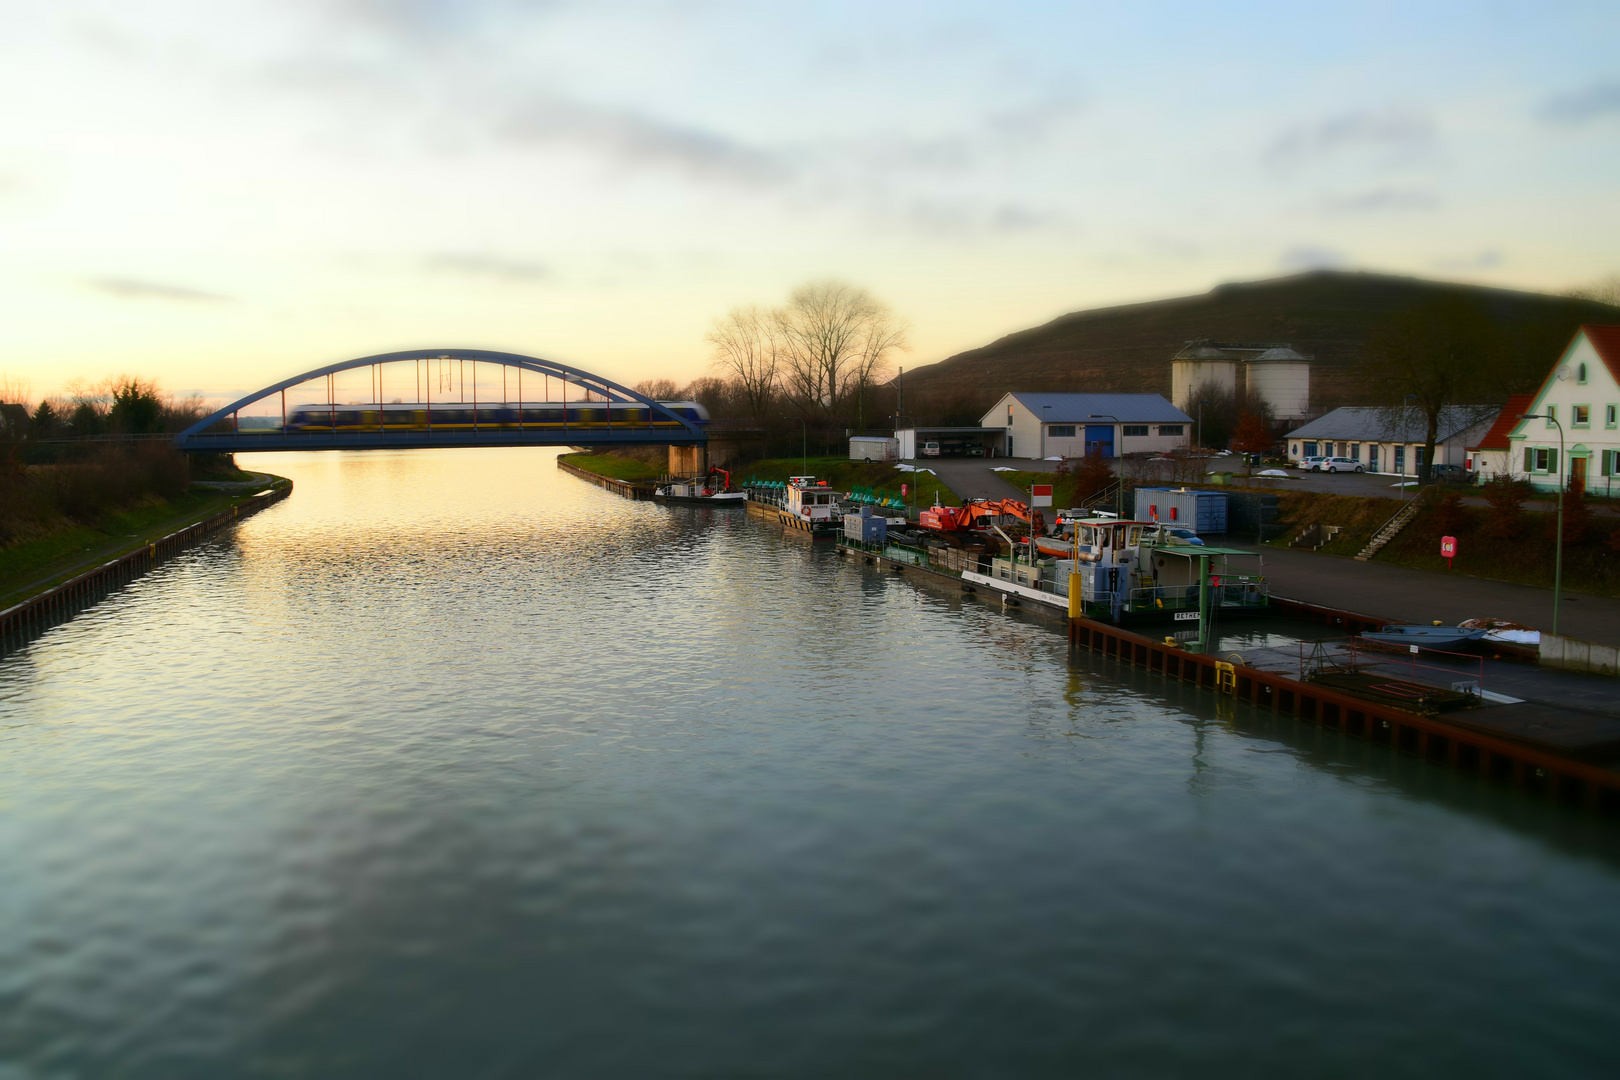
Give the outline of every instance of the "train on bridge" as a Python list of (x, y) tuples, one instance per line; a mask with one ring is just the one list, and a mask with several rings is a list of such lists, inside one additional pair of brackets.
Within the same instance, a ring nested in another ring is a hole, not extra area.
[[(683, 428), (679, 421), (654, 412), (639, 402), (534, 402), (460, 403), (432, 402), (368, 404), (318, 404), (297, 406), (288, 413), (282, 430), (289, 432), (342, 432), (561, 429)], [(696, 401), (661, 401), (657, 404), (695, 424), (706, 425), (711, 420), (708, 411)]]

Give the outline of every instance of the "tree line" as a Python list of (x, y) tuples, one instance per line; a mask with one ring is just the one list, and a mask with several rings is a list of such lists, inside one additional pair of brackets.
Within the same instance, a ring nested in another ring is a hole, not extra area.
[(862, 433), (872, 426), (890, 427), (896, 398), (891, 382), (896, 355), (909, 349), (907, 323), (866, 290), (846, 282), (829, 280), (801, 285), (781, 307), (737, 306), (714, 320), (705, 338), (711, 348), (711, 374), (681, 388), (668, 379), (646, 380), (634, 388), (654, 399), (699, 401), (720, 426), (751, 426), (771, 432), (778, 443), (797, 442), (801, 430), (794, 421), (804, 420), (804, 432), (822, 450), (833, 446), (846, 431)]
[(17, 379), (0, 377), (0, 434), (11, 441), (55, 439), (96, 436), (177, 433), (206, 414), (206, 406), (199, 395), (179, 399), (162, 391), (153, 379), (122, 374), (92, 385), (77, 381), (58, 394), (45, 397), (32, 404), (27, 383)]

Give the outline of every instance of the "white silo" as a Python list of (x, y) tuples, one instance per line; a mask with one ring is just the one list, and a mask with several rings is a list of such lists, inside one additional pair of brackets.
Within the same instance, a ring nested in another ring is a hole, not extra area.
[(1205, 340), (1187, 342), (1184, 348), (1172, 358), (1172, 403), (1188, 413), (1197, 403), (1197, 393), (1207, 385), (1212, 384), (1227, 393), (1236, 393), (1238, 360)]
[(1309, 415), (1310, 391), (1310, 360), (1288, 347), (1277, 347), (1266, 350), (1246, 363), (1246, 390), (1271, 406), (1274, 416), (1278, 421), (1304, 419)]

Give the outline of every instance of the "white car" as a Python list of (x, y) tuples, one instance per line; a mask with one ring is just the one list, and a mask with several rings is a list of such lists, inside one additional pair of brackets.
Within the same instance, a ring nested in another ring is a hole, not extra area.
[(1308, 456), (1300, 458), (1297, 464), (1298, 468), (1305, 471), (1314, 471), (1320, 463), (1327, 459), (1322, 456)]
[(1362, 473), (1366, 470), (1363, 465), (1352, 458), (1340, 456), (1320, 458), (1314, 469), (1318, 471), (1323, 471), (1331, 473), (1344, 472)]

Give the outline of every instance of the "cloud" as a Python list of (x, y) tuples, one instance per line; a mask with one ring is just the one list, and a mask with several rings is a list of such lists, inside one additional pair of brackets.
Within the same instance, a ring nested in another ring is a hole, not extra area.
[(186, 287), (127, 278), (102, 278), (89, 281), (90, 288), (124, 299), (155, 299), (191, 302), (219, 303), (232, 301), (232, 297)]
[(1282, 254), (1278, 261), (1279, 268), (1288, 271), (1340, 268), (1348, 264), (1348, 258), (1343, 252), (1333, 249), (1309, 245), (1301, 245), (1292, 248)]
[(697, 177), (729, 179), (757, 185), (774, 185), (789, 179), (793, 172), (777, 155), (714, 132), (675, 123), (627, 110), (604, 108), (561, 96), (534, 97), (512, 112), (496, 131), (500, 137), (518, 144), (573, 144), (602, 153), (625, 164), (671, 166)]
[(1322, 202), (1322, 213), (1327, 216), (1343, 216), (1378, 213), (1432, 212), (1439, 208), (1440, 199), (1433, 191), (1385, 187), (1353, 194), (1328, 196)]
[(1539, 114), (1543, 120), (1554, 123), (1569, 125), (1579, 124), (1609, 116), (1620, 116), (1620, 81), (1593, 83), (1581, 89), (1550, 98), (1539, 108)]
[(1483, 250), (1472, 256), (1439, 260), (1433, 264), (1436, 269), (1452, 271), (1465, 270), (1490, 269), (1501, 265), (1504, 260), (1503, 253), (1498, 249), (1492, 248)]
[(1296, 125), (1281, 133), (1264, 152), (1265, 160), (1274, 167), (1288, 169), (1347, 153), (1373, 154), (1384, 162), (1400, 162), (1423, 156), (1431, 151), (1439, 140), (1433, 122), (1423, 114), (1398, 108), (1378, 111), (1360, 110), (1331, 116), (1311, 125)]
[(512, 283), (529, 283), (544, 280), (551, 276), (550, 270), (542, 264), (512, 259), (485, 253), (437, 253), (426, 258), (426, 265), (431, 270), (480, 277), (486, 277)]

